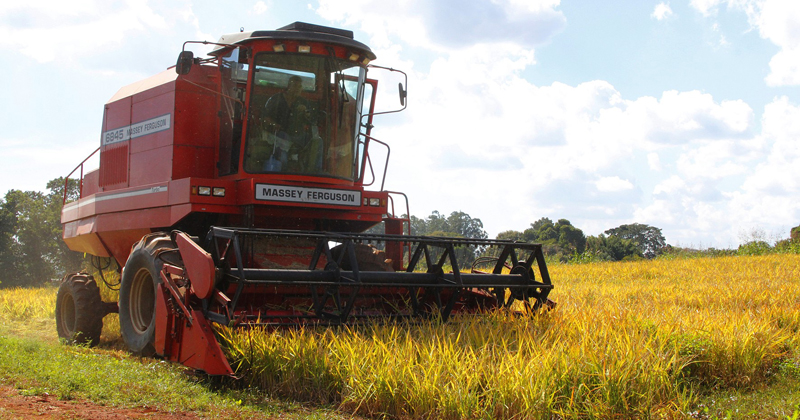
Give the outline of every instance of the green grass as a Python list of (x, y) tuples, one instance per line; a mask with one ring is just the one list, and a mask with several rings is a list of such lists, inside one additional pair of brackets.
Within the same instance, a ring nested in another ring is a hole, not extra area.
[(81, 399), (108, 406), (153, 408), (171, 412), (193, 412), (205, 418), (271, 418), (275, 417), (295, 419), (350, 418), (337, 413), (333, 408), (319, 407), (311, 409), (290, 401), (281, 401), (268, 398), (260, 391), (248, 388), (231, 380), (221, 381), (193, 375), (191, 371), (179, 365), (153, 359), (138, 358), (115, 348), (119, 346), (118, 327), (105, 326), (100, 347), (91, 349), (80, 346), (60, 345), (55, 332), (54, 307), (56, 289), (52, 287), (28, 289), (0, 289), (0, 382), (15, 386), (22, 395), (54, 395), (63, 400)]
[(0, 375), (4, 381), (31, 385), (34, 393), (45, 392), (56, 395), (61, 399), (81, 398), (116, 406), (157, 406), (168, 411), (181, 410), (208, 412), (214, 409), (228, 410), (239, 404), (234, 401), (224, 398), (220, 398), (201, 385), (188, 380), (178, 366), (153, 360), (141, 361), (127, 357), (75, 346), (63, 346), (31, 339), (2, 337), (0, 341)]
[(800, 379), (784, 376), (775, 378), (767, 384), (743, 391), (734, 389), (726, 389), (711, 393), (702, 397), (690, 413), (694, 418), (725, 419), (750, 419), (754, 420), (771, 419), (786, 419), (797, 420), (800, 416)]
[(56, 344), (28, 338), (0, 337), (0, 379), (3, 383), (12, 384), (24, 395), (54, 395), (63, 400), (84, 399), (102, 405), (131, 408), (153, 408), (169, 412), (193, 412), (205, 418), (225, 418), (242, 419), (272, 417), (303, 419), (338, 418), (343, 417), (332, 409), (320, 408), (309, 410), (294, 403), (268, 400), (261, 393), (244, 390), (229, 390), (203, 378), (192, 377), (182, 366), (152, 359), (139, 359), (115, 352)]

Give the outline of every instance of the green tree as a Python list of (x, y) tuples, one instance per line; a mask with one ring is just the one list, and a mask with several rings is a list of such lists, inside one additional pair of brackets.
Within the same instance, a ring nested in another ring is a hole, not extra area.
[(411, 235), (417, 235), (421, 236), (427, 234), (427, 224), (425, 219), (422, 219), (412, 215), (410, 218), (410, 225)]
[(452, 212), (450, 216), (446, 216), (434, 210), (425, 220), (411, 215), (411, 227), (412, 235), (431, 235), (436, 232), (453, 233), (465, 238), (473, 238), (484, 239), (488, 237), (483, 227), (483, 222), (477, 218), (473, 218), (466, 213), (459, 211)]
[(508, 231), (501, 232), (497, 235), (496, 239), (501, 240), (524, 241), (522, 232), (511, 230), (506, 230)]
[(12, 264), (12, 271), (4, 273), (5, 277), (4, 286), (42, 285), (56, 274), (52, 266), (52, 239), (49, 234), (49, 223), (47, 223), (47, 213), (45, 203), (45, 195), (37, 191), (28, 191), (10, 190), (5, 197), (5, 203), (11, 203), (15, 212), (12, 217), (16, 220), (12, 243), (14, 260)]
[(586, 238), (582, 230), (575, 227), (566, 219), (560, 219), (554, 224), (550, 218), (542, 218), (531, 224), (531, 227), (522, 232), (522, 239), (527, 242), (538, 243), (542, 243), (545, 254), (558, 257), (564, 260), (575, 254), (580, 254), (585, 251), (586, 243)]
[(601, 234), (597, 236), (590, 236), (586, 241), (586, 252), (601, 260), (612, 261), (621, 261), (642, 258), (642, 255), (636, 243), (628, 239), (624, 239), (617, 236), (607, 236)]
[(434, 232), (451, 232), (456, 233), (448, 224), (447, 219), (444, 215), (439, 213), (438, 211), (434, 210), (431, 214), (426, 220), (426, 235), (430, 235)]
[[(477, 249), (475, 246), (465, 246), (455, 246), (454, 249), (457, 263), (460, 269), (467, 268), (471, 266), (476, 257)], [(435, 231), (430, 233), (429, 236), (453, 238), (464, 238), (464, 236), (454, 232)], [(432, 254), (434, 259), (438, 258), (442, 254), (436, 251)]]
[(544, 217), (540, 219), (531, 224), (531, 229), (538, 232), (549, 227), (555, 226), (551, 219)]
[(632, 224), (626, 224), (605, 231), (606, 235), (612, 236), (632, 241), (636, 244), (641, 254), (646, 258), (652, 259), (661, 254), (667, 245), (665, 238), (662, 234), (661, 229), (644, 224), (634, 223)]
[[(63, 226), (61, 223), (61, 214), (64, 202), (70, 202), (80, 198), (80, 181), (76, 179), (69, 179), (66, 184), (63, 177), (59, 177), (48, 182), (47, 187), (50, 192), (47, 196), (46, 204), (48, 211), (48, 221), (50, 225), (50, 233), (55, 240), (57, 247), (55, 251), (55, 268), (59, 277), (67, 273), (76, 272), (80, 270), (83, 262), (83, 254), (69, 249), (63, 239)], [(67, 190), (66, 197), (64, 193), (65, 186)]]
[[(454, 211), (448, 217), (437, 211), (433, 211), (425, 220), (414, 216), (411, 217), (411, 227), (412, 235), (435, 236), (459, 238), (469, 238), (484, 239), (488, 237), (483, 227), (483, 222), (477, 218), (473, 218), (468, 214), (461, 211)], [(481, 248), (473, 245), (469, 246), (456, 247), (457, 261), (460, 267), (468, 267), (478, 254), (482, 252)]]
[[(6, 195), (5, 199), (0, 199), (0, 272), (4, 273), (3, 280), (6, 285), (10, 285), (9, 280), (13, 281), (14, 274), (17, 272), (17, 266), (18, 248), (16, 245), (17, 209), (16, 194), (12, 194), (13, 190)], [(4, 284), (0, 282), (0, 287)]]
[[(518, 242), (526, 242), (523, 238), (523, 233), (519, 231), (512, 230), (508, 230), (499, 233), (496, 237), (497, 240), (504, 240)], [(484, 249), (480, 256), (484, 256), (482, 257), (498, 258), (502, 251), (502, 247), (489, 247), (488, 249)]]
[(773, 248), (768, 242), (761, 240), (755, 240), (742, 244), (740, 244), (737, 250), (737, 254), (742, 255), (765, 255), (769, 254), (773, 252)]
[(458, 211), (451, 213), (447, 220), (446, 226), (449, 228), (449, 231), (454, 232), (466, 238), (486, 239), (487, 235), (483, 227), (481, 219), (473, 218), (464, 212)]
[[(0, 204), (0, 250), (3, 254), (0, 258), (0, 267), (4, 274), (4, 287), (13, 286), (30, 286), (43, 284), (50, 279), (60, 277), (67, 272), (79, 271), (82, 261), (81, 254), (68, 250), (62, 238), (62, 227), (60, 222), (61, 210), (63, 204), (64, 178), (51, 180), (46, 186), (51, 190), (48, 194), (36, 191), (9, 190)], [(73, 180), (68, 185), (68, 196), (76, 197), (78, 184)]]

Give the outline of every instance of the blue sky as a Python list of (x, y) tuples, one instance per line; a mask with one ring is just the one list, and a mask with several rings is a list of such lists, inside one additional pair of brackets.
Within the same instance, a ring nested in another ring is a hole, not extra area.
[[(481, 219), (491, 237), (507, 229), (522, 230), (540, 217), (566, 218), (592, 236), (621, 224), (636, 222), (660, 227), (670, 244), (699, 247), (734, 247), (757, 231), (771, 240), (788, 236), (789, 228), (800, 224), (800, 34), (800, 2), (787, 0), (579, 1), (538, 0), (404, 1), (386, 2), (368, 0), (171, 2), (77, 0), (73, 2), (19, 2), (0, 5), (0, 59), (6, 72), (0, 99), (0, 147), (5, 163), (0, 166), (0, 193), (10, 189), (43, 190), (48, 180), (65, 175), (99, 144), (103, 104), (121, 87), (172, 66), (185, 40), (213, 40), (237, 30), (273, 29), (297, 20), (350, 29), (378, 54), (376, 64), (402, 69), (409, 74), (409, 109), (400, 114), (376, 119), (375, 135), (393, 146), (386, 189), (407, 192), (412, 214), (423, 217), (435, 209), (446, 214), (459, 209)], [(383, 80), (377, 104), (384, 109), (396, 108), (396, 78), (375, 72)]]

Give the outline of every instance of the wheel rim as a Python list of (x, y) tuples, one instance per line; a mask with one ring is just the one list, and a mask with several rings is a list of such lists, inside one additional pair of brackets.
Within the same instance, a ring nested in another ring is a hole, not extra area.
[(60, 308), (60, 320), (63, 331), (70, 337), (74, 336), (76, 319), (75, 304), (72, 295), (67, 293), (62, 298)]
[(139, 334), (145, 333), (150, 326), (153, 319), (155, 306), (155, 299), (154, 282), (152, 277), (147, 269), (143, 268), (138, 271), (134, 277), (131, 287), (130, 304), (130, 310), (131, 322), (134, 330)]

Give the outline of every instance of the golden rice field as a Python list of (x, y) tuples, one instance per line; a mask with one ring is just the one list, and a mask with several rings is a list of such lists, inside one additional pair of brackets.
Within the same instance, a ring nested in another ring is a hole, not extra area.
[[(332, 403), (346, 413), (416, 419), (709, 418), (697, 409), (703, 400), (728, 390), (758, 391), (788, 377), (800, 384), (800, 255), (771, 255), (767, 256), (685, 259), (550, 266), (555, 289), (551, 296), (559, 306), (532, 318), (500, 314), (456, 319), (445, 324), (391, 325), (355, 328), (265, 331), (220, 330), (228, 356), (244, 383), (272, 395), (305, 401)], [(53, 317), (54, 289), (0, 291), (0, 320), (21, 317)], [(797, 408), (789, 404), (748, 418), (788, 418)], [(116, 326), (104, 332), (103, 345), (114, 345)]]
[(421, 326), (378, 326), (360, 329), (266, 332), (224, 331), (229, 356), (249, 383), (280, 396), (338, 403), (343, 410), (364, 415), (387, 414), (404, 418), (486, 419), (615, 418), (685, 418), (696, 409), (698, 398), (710, 391), (730, 388), (751, 389), (767, 384), (777, 375), (796, 375), (800, 361), (800, 255), (773, 255), (769, 256), (670, 260), (554, 266), (549, 269), (557, 288), (550, 296), (559, 303), (556, 309), (533, 318), (508, 317), (501, 314)]

